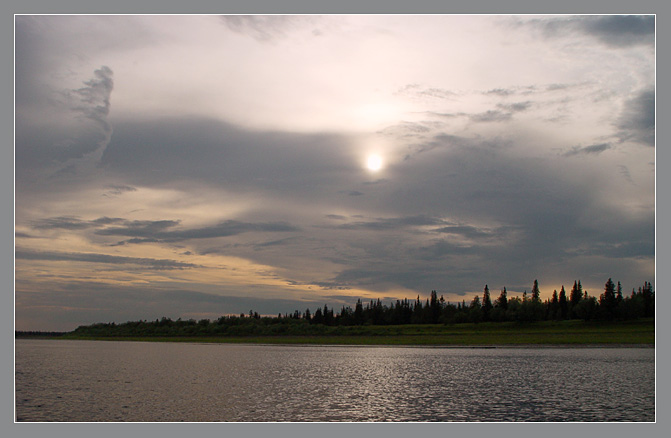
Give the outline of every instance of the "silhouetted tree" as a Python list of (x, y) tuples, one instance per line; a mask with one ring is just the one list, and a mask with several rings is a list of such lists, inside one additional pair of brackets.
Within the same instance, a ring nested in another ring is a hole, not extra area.
[(504, 287), (501, 292), (498, 298), (495, 302), (494, 306), (497, 308), (502, 308), (500, 309), (506, 310), (508, 306), (507, 292), (506, 287)]
[(599, 303), (599, 317), (606, 319), (613, 319), (616, 311), (617, 303), (615, 292), (615, 285), (610, 277), (604, 287), (604, 293), (600, 296)]
[(493, 307), (490, 296), (490, 292), (488, 286), (489, 285), (485, 285), (482, 302), (482, 315), (484, 321), (490, 321), (490, 314)]
[(312, 318), (312, 323), (317, 324), (322, 324), (324, 321), (322, 310), (321, 308), (317, 308), (315, 311), (314, 315)]
[(358, 299), (356, 304), (355, 307), (354, 314), (354, 318), (355, 324), (359, 325), (363, 324), (364, 320), (363, 311), (363, 306), (361, 300), (362, 299)]
[(430, 295), (429, 309), (430, 311), (430, 322), (435, 324), (439, 320), (441, 312), (441, 304), (437, 296), (437, 291), (433, 290)]
[(535, 280), (533, 285), (532, 292), (532, 298), (531, 296), (532, 301), (535, 301), (540, 302), (540, 292), (538, 284), (538, 280)]
[(569, 297), (569, 318), (576, 318), (575, 309), (582, 298), (583, 293), (582, 288), (580, 281), (575, 281)]
[(560, 319), (567, 319), (568, 315), (568, 302), (567, 300), (564, 286), (562, 285), (559, 295), (558, 303), (559, 307), (559, 311), (560, 313), (559, 315)]
[(552, 297), (549, 303), (548, 308), (548, 319), (559, 319), (560, 317), (559, 304), (557, 291), (556, 288), (553, 292)]

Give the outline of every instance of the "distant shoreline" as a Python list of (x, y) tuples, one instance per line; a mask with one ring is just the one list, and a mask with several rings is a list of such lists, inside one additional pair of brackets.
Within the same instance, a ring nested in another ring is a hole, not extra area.
[(641, 319), (632, 321), (616, 322), (553, 321), (520, 324), (512, 323), (484, 323), (404, 325), (375, 325), (330, 327), (305, 324), (301, 326), (303, 333), (254, 333), (259, 328), (251, 325), (236, 333), (225, 334), (173, 333), (142, 333), (121, 331), (125, 325), (97, 325), (89, 332), (86, 328), (67, 333), (53, 332), (15, 332), (15, 339), (92, 340), (158, 342), (175, 342), (253, 344), (320, 345), (371, 345), (491, 348), (518, 347), (540, 348), (555, 347), (600, 347), (655, 346), (655, 319)]
[(44, 337), (34, 336), (16, 337), (22, 340), (84, 341), (107, 342), (153, 342), (176, 343), (211, 344), (255, 345), (266, 346), (317, 346), (340, 347), (379, 347), (402, 348), (432, 348), (455, 349), (570, 349), (600, 348), (608, 349), (623, 348), (643, 348), (656, 349), (655, 343), (611, 343), (557, 344), (545, 344), (541, 343), (531, 344), (427, 344), (418, 343), (414, 344), (396, 343), (363, 343), (329, 342), (325, 343), (308, 341), (302, 342), (282, 342), (279, 338), (277, 342), (267, 342), (267, 340), (258, 340), (253, 338), (244, 340), (220, 338), (215, 339), (209, 338), (107, 338), (103, 337), (95, 338)]

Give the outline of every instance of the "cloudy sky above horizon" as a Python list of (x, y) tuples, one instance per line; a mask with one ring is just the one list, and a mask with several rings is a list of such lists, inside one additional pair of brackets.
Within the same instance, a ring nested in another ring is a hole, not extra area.
[(469, 300), (487, 284), (495, 296), (505, 285), (511, 295), (520, 294), (538, 278), (543, 298), (579, 279), (591, 295), (599, 295), (610, 276), (628, 291), (655, 279), (655, 29), (653, 16), (346, 16), (102, 16), (17, 16), (15, 20), (15, 308), (17, 330), (70, 330), (85, 323), (161, 318), (211, 318), (254, 310), (265, 315), (354, 304), (358, 298), (392, 300), (427, 296), (434, 289), (451, 301)]

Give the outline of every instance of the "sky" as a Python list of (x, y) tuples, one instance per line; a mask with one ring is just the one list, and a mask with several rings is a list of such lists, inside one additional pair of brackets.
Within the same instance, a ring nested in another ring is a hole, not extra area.
[(579, 279), (590, 295), (599, 296), (608, 277), (621, 282), (626, 293), (655, 277), (655, 16), (417, 15), (279, 15), (267, 16), (161, 15), (19, 15), (15, 19), (15, 329), (19, 330), (71, 330), (82, 324), (162, 318), (203, 319), (253, 311), (270, 315), (327, 306), (337, 309), (362, 301), (426, 298), (433, 289), (450, 302), (469, 301), (487, 285), (495, 298), (504, 286), (510, 296), (521, 295), (538, 279), (543, 300)]

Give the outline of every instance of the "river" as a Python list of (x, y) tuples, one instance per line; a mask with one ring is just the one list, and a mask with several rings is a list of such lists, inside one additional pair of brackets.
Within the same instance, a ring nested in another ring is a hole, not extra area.
[(44, 340), (17, 339), (15, 345), (15, 376), (16, 420), (31, 422), (424, 422), (574, 422), (655, 421), (655, 350), (651, 348), (455, 348), (257, 345), (186, 343)]

